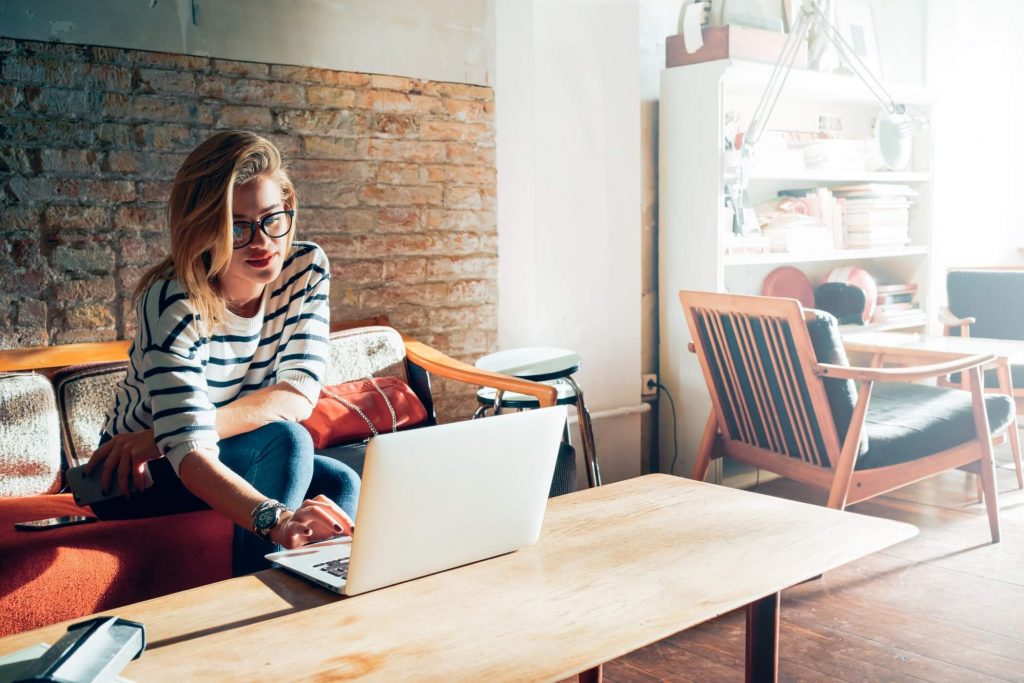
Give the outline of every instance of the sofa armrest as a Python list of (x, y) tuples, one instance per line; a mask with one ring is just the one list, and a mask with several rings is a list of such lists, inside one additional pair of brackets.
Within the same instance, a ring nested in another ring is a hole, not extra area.
[(127, 359), (131, 341), (127, 340), (71, 344), (55, 346), (4, 350), (0, 351), (0, 371), (25, 371), (96, 362), (123, 361)]
[(466, 363), (457, 360), (427, 345), (412, 339), (404, 338), (408, 361), (432, 374), (449, 379), (473, 385), (490, 387), (503, 391), (512, 391), (536, 397), (542, 407), (555, 406), (557, 397), (557, 389), (551, 386), (498, 373), (482, 370)]

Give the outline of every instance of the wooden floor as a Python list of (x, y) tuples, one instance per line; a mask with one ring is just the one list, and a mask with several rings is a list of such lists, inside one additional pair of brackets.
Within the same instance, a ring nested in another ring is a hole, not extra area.
[[(900, 682), (905, 681), (1024, 681), (1024, 491), (1017, 490), (1014, 472), (1004, 464), (1008, 456), (1000, 452), (999, 477), (1002, 542), (992, 546), (984, 507), (978, 503), (974, 476), (954, 471), (854, 507), (852, 511), (909, 522), (921, 529), (918, 537), (825, 575), (821, 580), (790, 588), (782, 594), (780, 638), (780, 681)], [(611, 683), (630, 681), (743, 681), (744, 614), (734, 612), (605, 665), (605, 680)], [(824, 497), (791, 482), (776, 479), (753, 490), (807, 502), (824, 502)]]

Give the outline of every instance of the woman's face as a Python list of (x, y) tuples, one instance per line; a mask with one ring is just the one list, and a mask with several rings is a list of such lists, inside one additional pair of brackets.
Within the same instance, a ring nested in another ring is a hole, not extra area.
[[(218, 277), (222, 295), (231, 303), (237, 305), (248, 303), (262, 294), (263, 287), (277, 278), (281, 271), (287, 248), (291, 223), (291, 218), (285, 214), (280, 214), (269, 219), (264, 230), (260, 228), (259, 222), (272, 214), (288, 209), (283, 203), (281, 186), (268, 175), (260, 175), (249, 182), (233, 189), (233, 223), (246, 222), (257, 222), (256, 229), (250, 242), (244, 246), (234, 249), (228, 269)], [(247, 240), (250, 233), (247, 229), (239, 233)], [(268, 233), (281, 235), (271, 238)]]

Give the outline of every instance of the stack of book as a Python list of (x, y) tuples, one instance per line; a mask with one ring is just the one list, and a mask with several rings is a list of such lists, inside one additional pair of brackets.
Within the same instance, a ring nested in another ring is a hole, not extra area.
[(904, 284), (878, 285), (878, 290), (875, 310), (872, 319), (872, 323), (910, 327), (926, 324), (926, 314), (920, 307), (916, 299), (917, 293), (917, 285), (912, 283)]
[(917, 191), (907, 185), (887, 184), (863, 184), (832, 188), (833, 195), (845, 199), (845, 238), (844, 243), (846, 248), (870, 248), (906, 246), (910, 243), (909, 228), (910, 208)]
[(845, 199), (838, 198), (826, 187), (804, 189), (784, 190), (778, 192), (779, 199), (773, 203), (782, 211), (800, 214), (812, 219), (827, 232), (827, 238), (822, 238), (815, 247), (819, 249), (844, 249), (844, 225)]

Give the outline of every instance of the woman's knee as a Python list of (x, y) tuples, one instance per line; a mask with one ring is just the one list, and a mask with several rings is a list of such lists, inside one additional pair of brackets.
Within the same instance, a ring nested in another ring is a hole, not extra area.
[(350, 467), (338, 461), (325, 456), (318, 455), (314, 456), (314, 471), (307, 497), (313, 497), (321, 494), (326, 496), (332, 500), (354, 519), (360, 491), (361, 483), (359, 475)]

